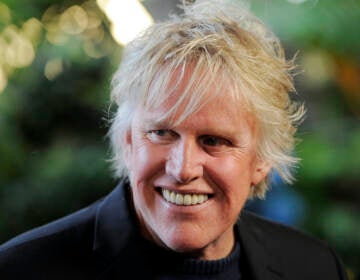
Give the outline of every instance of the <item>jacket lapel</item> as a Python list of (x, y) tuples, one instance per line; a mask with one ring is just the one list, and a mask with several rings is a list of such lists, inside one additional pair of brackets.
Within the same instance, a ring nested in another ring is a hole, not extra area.
[[(145, 279), (150, 275), (151, 271), (147, 266), (147, 263), (141, 257), (143, 253), (139, 242), (139, 233), (136, 227), (134, 218), (130, 210), (131, 206), (127, 197), (128, 193), (128, 184), (124, 179), (101, 203), (97, 210), (95, 224), (95, 228), (93, 248), (94, 252), (101, 255), (103, 260), (102, 269), (99, 270), (99, 274), (93, 277), (96, 279)], [(134, 264), (142, 269), (134, 270)]]
[(102, 202), (99, 206), (97, 211), (95, 225), (95, 229), (93, 249), (97, 252), (109, 259), (113, 258), (119, 254), (124, 248), (132, 236), (136, 235), (135, 230), (135, 226), (129, 210), (130, 206), (126, 198), (126, 191), (127, 185), (124, 179)]
[(249, 275), (248, 277), (252, 280), (261, 280), (265, 279), (270, 280), (275, 280), (286, 279), (281, 268), (281, 261), (268, 250), (266, 248), (266, 240), (267, 238), (264, 233), (256, 224), (252, 222), (252, 216), (245, 211), (243, 211), (237, 223), (237, 226), (240, 238), (242, 249), (242, 253), (246, 260), (245, 266), (246, 264)]

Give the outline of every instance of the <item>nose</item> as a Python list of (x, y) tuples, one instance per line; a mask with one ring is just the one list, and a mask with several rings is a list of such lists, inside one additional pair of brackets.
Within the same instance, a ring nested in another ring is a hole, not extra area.
[(176, 179), (177, 182), (185, 184), (193, 181), (204, 175), (203, 174), (203, 170), (204, 158), (203, 152), (199, 146), (198, 146), (197, 142), (191, 139), (181, 139), (170, 148), (169, 156), (166, 162), (166, 173)]

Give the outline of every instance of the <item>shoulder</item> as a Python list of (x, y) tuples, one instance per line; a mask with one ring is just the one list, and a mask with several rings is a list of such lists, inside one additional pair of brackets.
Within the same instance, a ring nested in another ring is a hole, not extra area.
[[(76, 260), (77, 255), (81, 252), (79, 259), (83, 258), (91, 254), (96, 213), (99, 201), (89, 206), (70, 215), (22, 234), (12, 239), (0, 246), (0, 271), (2, 275), (24, 274), (28, 271), (35, 271), (33, 270), (44, 271), (48, 265), (49, 269), (53, 265), (64, 266), (64, 260), (68, 259), (70, 265), (70, 260)], [(20, 266), (23, 271), (18, 271)]]
[(97, 202), (87, 207), (82, 209), (69, 215), (57, 220), (26, 232), (12, 239), (0, 246), (0, 257), (5, 251), (13, 250), (19, 247), (23, 248), (35, 242), (46, 242), (46, 240), (55, 239), (60, 239), (71, 236), (83, 236), (84, 231), (88, 231), (93, 225), (93, 221), (95, 217)]
[(304, 232), (292, 227), (273, 221), (267, 219), (247, 211), (243, 211), (239, 219), (239, 224), (243, 224), (243, 225), (248, 227), (257, 237), (262, 238), (269, 242), (274, 243), (280, 242), (282, 244), (285, 242), (290, 243), (294, 243), (295, 246), (300, 246), (304, 243), (308, 246), (318, 248), (322, 248), (328, 246), (325, 242), (317, 239)]
[[(322, 279), (321, 275), (332, 275), (326, 279), (346, 279), (344, 271), (338, 257), (327, 243), (313, 237), (308, 234), (291, 227), (283, 225), (279, 223), (267, 220), (244, 210), (239, 218), (238, 223), (240, 233), (244, 238), (243, 243), (248, 242), (257, 246), (263, 250), (265, 255), (277, 262), (277, 266), (282, 268), (288, 275), (294, 275), (296, 280), (301, 274), (305, 279), (313, 279), (311, 275), (318, 275)], [(340, 278), (336, 278), (336, 275), (342, 276)], [(245, 247), (250, 244), (244, 244)]]

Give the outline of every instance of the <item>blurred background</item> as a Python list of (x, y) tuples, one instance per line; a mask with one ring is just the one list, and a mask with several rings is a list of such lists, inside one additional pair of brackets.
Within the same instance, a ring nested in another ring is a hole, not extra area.
[[(110, 151), (106, 137), (109, 119), (113, 110), (109, 101), (109, 82), (121, 59), (122, 47), (140, 31), (154, 21), (165, 19), (170, 12), (178, 13), (177, 1), (164, 0), (128, 1), (110, 0), (65, 0), (61, 1), (41, 0), (24, 1), (16, 0), (0, 0), (0, 243), (15, 235), (81, 208), (109, 192), (118, 182), (112, 178), (109, 161)], [(307, 117), (298, 134), (301, 139), (295, 152), (302, 160), (296, 173), (297, 181), (293, 186), (284, 185), (275, 174), (272, 188), (265, 201), (249, 201), (247, 208), (269, 218), (293, 226), (327, 241), (338, 253), (344, 262), (350, 279), (360, 279), (360, 126), (360, 0), (327, 1), (307, 0), (249, 0), (252, 11), (270, 26), (281, 39), (290, 58), (296, 54), (301, 71), (296, 77), (297, 99), (305, 103), (308, 110)]]

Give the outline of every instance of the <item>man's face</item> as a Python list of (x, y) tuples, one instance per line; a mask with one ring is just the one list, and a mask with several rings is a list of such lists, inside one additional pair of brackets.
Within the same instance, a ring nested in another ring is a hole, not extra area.
[(216, 259), (224, 257), (231, 252), (234, 242), (233, 226), (249, 194), (250, 186), (259, 183), (266, 175), (269, 169), (267, 165), (257, 161), (255, 150), (255, 129), (251, 118), (245, 111), (235, 106), (234, 102), (228, 98), (216, 98), (203, 106), (201, 110), (191, 115), (178, 125), (174, 127), (167, 121), (159, 123), (156, 120), (169, 110), (174, 102), (181, 94), (186, 85), (186, 79), (172, 97), (163, 107), (152, 111), (137, 109), (124, 149), (127, 163), (130, 174), (133, 203), (144, 236), (158, 244), (178, 252), (189, 253), (196, 257), (206, 259)]

